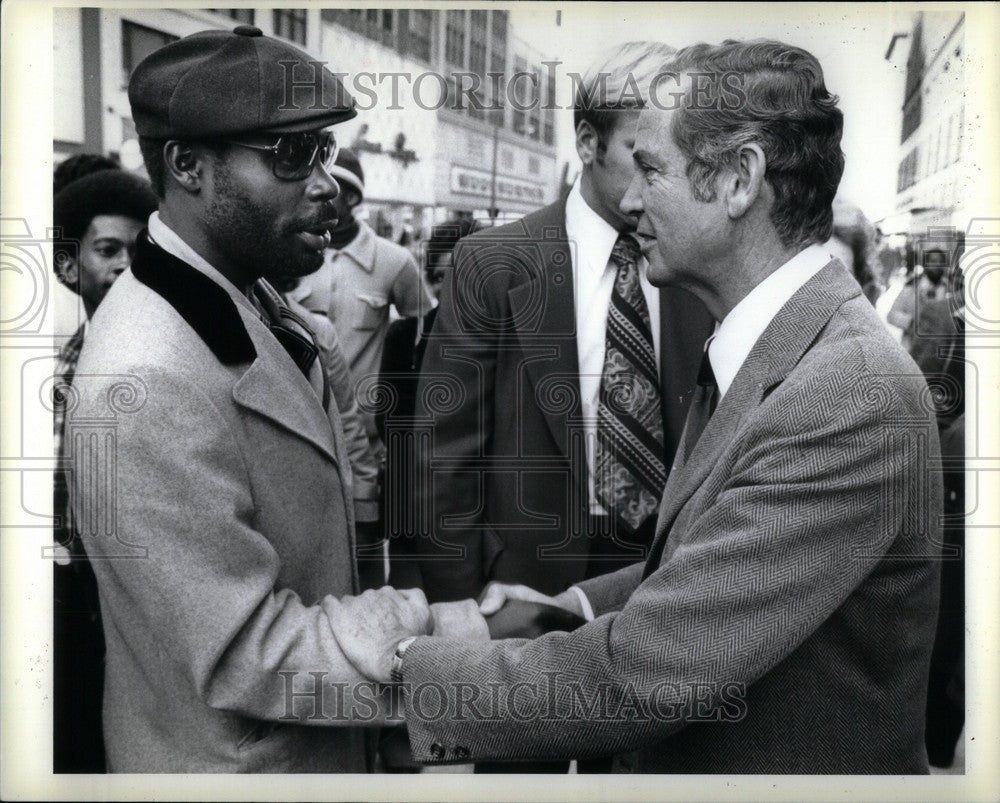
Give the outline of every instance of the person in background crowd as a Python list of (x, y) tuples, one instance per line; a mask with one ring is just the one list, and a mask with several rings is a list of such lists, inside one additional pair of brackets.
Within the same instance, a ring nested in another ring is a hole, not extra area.
[(103, 170), (121, 170), (120, 164), (111, 158), (98, 154), (82, 153), (68, 157), (57, 165), (54, 171), (53, 182), (53, 198), (66, 186), (81, 177)]
[[(437, 304), (442, 284), (452, 264), (452, 252), (459, 240), (476, 231), (476, 222), (468, 218), (457, 218), (435, 226), (426, 245), (424, 255), (424, 283), (435, 305), (421, 319), (405, 317), (390, 324), (385, 340), (380, 369), (380, 395), (385, 395), (386, 407), (375, 415), (381, 441), (386, 445), (386, 492), (384, 496), (383, 514), (389, 546), (390, 566), (390, 583), (396, 587), (421, 587), (419, 563), (413, 561), (410, 549), (416, 529), (412, 506), (414, 450), (402, 431), (411, 427), (416, 405), (416, 389), (427, 340), (437, 314)], [(394, 432), (391, 441), (386, 429)]]
[(881, 293), (880, 274), (877, 270), (877, 259), (875, 245), (875, 229), (857, 206), (838, 197), (833, 204), (834, 220), (833, 236), (825, 244), (832, 256), (836, 256), (847, 267), (858, 282), (869, 301), (874, 304)]
[[(644, 558), (652, 541), (657, 509), (695, 383), (702, 347), (713, 323), (701, 302), (686, 290), (653, 288), (633, 236), (637, 219), (618, 207), (635, 171), (631, 153), (639, 110), (648, 97), (650, 82), (675, 51), (661, 42), (633, 42), (614, 49), (591, 66), (577, 90), (575, 102), (576, 149), (584, 167), (568, 197), (511, 224), (482, 231), (460, 242), (453, 253), (455, 266), (445, 278), (438, 315), (429, 338), (417, 394), (417, 416), (434, 421), (433, 446), (419, 453), (421, 483), (415, 488), (423, 511), (429, 511), (430, 527), (414, 540), (425, 592), (432, 601), (476, 597), (491, 580), (529, 585), (555, 595), (579, 580), (609, 572)], [(529, 765), (482, 764), (476, 771), (561, 772), (565, 763), (542, 762)], [(437, 410), (432, 384), (444, 381), (460, 388), (456, 403)], [(635, 378), (641, 382), (637, 394), (622, 389)], [(628, 395), (634, 406), (617, 402)]]
[[(337, 221), (330, 231), (330, 243), (320, 270), (302, 279), (290, 297), (314, 314), (325, 316), (334, 325), (354, 383), (353, 390), (372, 450), (380, 464), (384, 457), (384, 448), (378, 434), (368, 390), (376, 384), (384, 342), (389, 325), (391, 305), (402, 317), (419, 317), (430, 307), (430, 300), (421, 285), (417, 266), (408, 250), (376, 235), (367, 223), (356, 219), (354, 212), (365, 197), (364, 172), (355, 154), (347, 148), (341, 150), (331, 171), (342, 189), (334, 201)], [(375, 578), (384, 571), (386, 556), (382, 521), (366, 519), (357, 521), (359, 566), (366, 578)]]
[[(685, 290), (652, 288), (634, 241), (635, 217), (619, 211), (619, 203), (635, 171), (631, 156), (636, 121), (651, 80), (675, 51), (663, 43), (632, 42), (614, 50), (588, 69), (575, 98), (576, 147), (584, 168), (565, 202), (557, 202), (514, 223), (478, 232), (457, 244), (425, 355), (417, 395), (417, 415), (435, 420), (434, 449), (419, 456), (431, 486), (417, 488), (432, 516), (430, 532), (417, 539), (425, 592), (432, 601), (476, 597), (490, 580), (524, 583), (557, 594), (577, 580), (601, 574), (642, 558), (651, 540), (657, 507), (694, 385), (702, 346), (712, 322), (702, 304)], [(608, 403), (620, 375), (645, 377), (642, 407), (619, 417)], [(438, 411), (426, 387), (446, 377), (463, 389), (458, 403)], [(640, 330), (639, 345), (628, 351), (621, 343), (633, 320)], [(518, 470), (532, 460), (546, 466), (528, 474)], [(464, 464), (485, 458), (493, 465), (471, 470)], [(627, 467), (619, 458), (631, 448), (637, 459)], [(584, 422), (578, 432), (569, 425), (570, 419)]]
[[(385, 447), (385, 464), (382, 515), (388, 552), (389, 584), (397, 588), (421, 588), (420, 562), (413, 559), (413, 541), (417, 528), (413, 505), (414, 461), (415, 451), (410, 432), (415, 411), (417, 384), (427, 340), (437, 313), (437, 303), (444, 278), (452, 263), (452, 252), (459, 240), (475, 231), (477, 224), (470, 218), (457, 218), (434, 226), (424, 251), (424, 283), (434, 305), (422, 318), (408, 317), (392, 322), (387, 333), (381, 360), (378, 395), (386, 402), (375, 415), (380, 438)], [(411, 756), (404, 725), (394, 729), (384, 729), (380, 739), (380, 752), (386, 772), (419, 772), (420, 766)]]
[[(335, 75), (299, 49), (245, 24), (232, 31), (205, 30), (165, 45), (142, 60), (130, 76), (128, 96), (143, 158), (160, 203), (137, 243), (135, 259), (95, 315), (79, 360), (79, 374), (88, 380), (79, 390), (76, 415), (94, 420), (107, 415), (123, 383), (134, 393), (115, 417), (114, 488), (98, 485), (107, 469), (98, 438), (86, 438), (74, 458), (73, 508), (78, 520), (115, 522), (114, 531), (82, 538), (98, 579), (107, 648), (104, 725), (109, 772), (364, 772), (372, 767), (369, 728), (386, 720), (385, 696), (354, 670), (338, 644), (352, 624), (340, 607), (359, 589), (354, 561), (350, 471), (340, 418), (310, 333), (261, 276), (278, 269), (291, 278), (306, 275), (321, 265), (339, 187), (329, 172), (337, 150), (332, 126), (356, 116), (353, 100)], [(432, 617), (421, 592), (383, 589), (359, 597), (387, 629), (428, 633)], [(289, 701), (288, 685), (320, 669), (340, 693)], [(283, 104), (288, 69), (316, 75), (314, 103)]]
[(941, 442), (944, 492), (944, 545), (942, 559), (941, 593), (935, 641), (931, 661), (927, 706), (926, 744), (930, 763), (937, 767), (950, 767), (954, 760), (956, 745), (964, 724), (965, 545), (964, 402), (965, 393), (964, 294), (963, 274), (960, 266), (961, 248), (952, 257), (952, 264), (947, 266), (948, 256), (940, 249), (932, 249), (923, 259), (922, 283), (917, 284), (914, 311), (903, 333), (901, 342), (925, 375), (935, 406)]
[[(337, 222), (330, 232), (330, 245), (326, 250), (323, 264), (318, 271), (302, 279), (291, 296), (309, 311), (327, 317), (335, 326), (352, 375), (357, 384), (369, 383), (377, 377), (386, 335), (390, 325), (390, 305), (403, 317), (420, 317), (431, 307), (431, 301), (421, 284), (418, 269), (410, 253), (404, 248), (376, 235), (366, 223), (355, 218), (354, 211), (364, 199), (365, 186), (363, 169), (354, 153), (346, 148), (340, 150), (332, 172), (342, 188), (335, 201)], [(362, 412), (369, 437), (381, 454), (381, 446), (373, 414), (368, 413), (362, 403)]]
[[(132, 262), (137, 237), (158, 202), (148, 182), (122, 170), (105, 157), (81, 155), (72, 170), (77, 173), (87, 165), (95, 171), (66, 184), (54, 198), (53, 223), (59, 233), (54, 248), (55, 271), (59, 281), (80, 296), (87, 318), (59, 351), (55, 372), (54, 436), (60, 465), (65, 461), (66, 419), (75, 371), (90, 320), (113, 283)], [(54, 475), (54, 499), (56, 558), (54, 566), (54, 670), (53, 767), (55, 772), (103, 772), (105, 768), (101, 720), (104, 667), (104, 644), (96, 580), (69, 513), (65, 472), (60, 467)]]

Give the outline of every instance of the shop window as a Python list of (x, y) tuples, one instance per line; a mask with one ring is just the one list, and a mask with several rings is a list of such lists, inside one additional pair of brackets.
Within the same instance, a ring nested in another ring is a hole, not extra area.
[(307, 13), (306, 9), (284, 9), (273, 11), (273, 26), (275, 35), (280, 36), (293, 42), (304, 45), (306, 41)]
[(255, 15), (254, 9), (240, 8), (230, 8), (228, 9), (209, 9), (213, 12), (227, 17), (240, 24), (254, 25)]
[(129, 77), (136, 66), (148, 55), (179, 38), (161, 31), (127, 21), (122, 21), (122, 52), (123, 82), (127, 85)]

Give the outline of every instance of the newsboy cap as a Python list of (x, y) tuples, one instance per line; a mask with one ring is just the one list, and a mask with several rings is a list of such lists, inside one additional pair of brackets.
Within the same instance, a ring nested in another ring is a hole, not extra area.
[(358, 158), (350, 148), (341, 148), (339, 152), (334, 166), (328, 172), (341, 183), (347, 183), (357, 190), (363, 199), (365, 192), (364, 173)]
[(266, 36), (254, 26), (240, 25), (232, 31), (212, 30), (195, 33), (162, 47), (143, 59), (133, 72), (129, 82), (128, 95), (137, 132), (140, 136), (155, 138), (215, 138), (260, 131), (284, 133), (320, 128), (356, 117), (355, 101), (332, 72), (302, 51), (281, 40)]

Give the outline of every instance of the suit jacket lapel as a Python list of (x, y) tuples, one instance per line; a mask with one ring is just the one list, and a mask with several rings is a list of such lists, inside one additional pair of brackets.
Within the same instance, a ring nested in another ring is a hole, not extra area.
[[(562, 456), (569, 457), (568, 420), (580, 415), (579, 363), (576, 336), (574, 285), (572, 261), (565, 230), (565, 206), (554, 206), (551, 218), (538, 220), (537, 227), (525, 232), (525, 241), (533, 252), (523, 262), (532, 273), (532, 277), (507, 291), (513, 318), (513, 328), (526, 358), (523, 365), (524, 379), (532, 384), (539, 400), (568, 393), (570, 397), (569, 405), (540, 405), (543, 416)], [(521, 240), (514, 240), (515, 247), (523, 244)]]
[(690, 455), (683, 455), (683, 435), (674, 466), (669, 476), (659, 514), (656, 533), (647, 568), (647, 574), (658, 565), (670, 530), (680, 511), (705, 480), (746, 419), (754, 412), (766, 392), (782, 381), (800, 360), (837, 309), (846, 301), (860, 294), (860, 289), (839, 261), (833, 260), (796, 292), (775, 317), (755, 345), (708, 423)]

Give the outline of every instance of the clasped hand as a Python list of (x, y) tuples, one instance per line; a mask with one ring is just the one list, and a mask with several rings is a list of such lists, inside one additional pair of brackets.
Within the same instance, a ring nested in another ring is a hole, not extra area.
[(479, 604), (470, 599), (454, 602), (429, 605), (423, 592), (418, 589), (395, 589), (387, 585), (377, 590), (368, 590), (357, 596), (343, 596), (330, 611), (331, 625), (344, 654), (360, 673), (374, 681), (385, 683), (390, 681), (393, 656), (398, 643), (411, 636), (430, 635), (476, 641), (489, 640), (489, 631), (484, 617), (495, 613), (509, 600), (524, 600), (554, 605), (581, 615), (580, 605), (571, 591), (554, 597), (549, 597), (526, 586), (492, 582), (486, 587)]

